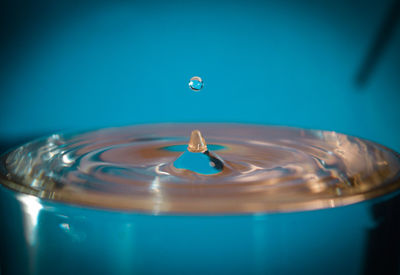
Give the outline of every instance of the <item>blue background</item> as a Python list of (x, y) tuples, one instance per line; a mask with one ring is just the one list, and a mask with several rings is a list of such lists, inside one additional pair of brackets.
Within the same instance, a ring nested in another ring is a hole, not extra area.
[[(393, 8), (393, 1), (247, 1), (43, 1), (2, 1), (1, 15), (0, 78), (0, 143), (2, 149), (37, 136), (59, 131), (70, 131), (141, 123), (206, 121), (258, 123), (333, 130), (370, 139), (400, 151), (399, 107), (400, 93), (400, 26), (397, 14), (392, 21), (392, 30), (386, 37), (366, 80), (361, 85), (357, 79), (370, 50), (376, 42)], [(201, 76), (206, 84), (199, 94), (188, 89), (188, 80), (195, 75)]]
[[(35, 137), (58, 131), (78, 131), (92, 128), (155, 122), (238, 122), (283, 125), (332, 130), (371, 139), (400, 151), (400, 33), (399, 12), (393, 12), (399, 0), (254, 1), (250, 0), (207, 1), (37, 0), (2, 0), (0, 11), (0, 151)], [(37, 245), (25, 242), (23, 222), (29, 219), (28, 204), (24, 205), (15, 198), (19, 194), (0, 188), (2, 270), (33, 270), (26, 263), (33, 261), (41, 274), (54, 274), (53, 268), (72, 272), (83, 271), (108, 274), (114, 270), (130, 274), (132, 270), (146, 270), (158, 274), (160, 270), (179, 270), (197, 267), (198, 262), (208, 264), (192, 270), (219, 272), (218, 268), (240, 273), (241, 267), (256, 274), (274, 273), (283, 266), (291, 274), (299, 270), (305, 273), (357, 273), (369, 264), (387, 268), (390, 261), (398, 271), (399, 242), (398, 202), (377, 210), (371, 201), (346, 207), (299, 213), (235, 217), (155, 217), (83, 209), (42, 202), (44, 207), (36, 217), (35, 234), (26, 231), (37, 239)], [(205, 88), (197, 94), (187, 87), (190, 77), (200, 75), (205, 81)], [(362, 82), (357, 80), (364, 70), (368, 72)], [(371, 55), (376, 62), (366, 62)]]

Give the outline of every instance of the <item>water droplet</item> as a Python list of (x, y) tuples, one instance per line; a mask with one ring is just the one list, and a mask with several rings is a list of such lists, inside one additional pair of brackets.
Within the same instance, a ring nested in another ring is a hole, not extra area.
[(194, 172), (198, 174), (209, 175), (220, 173), (224, 168), (224, 164), (222, 160), (215, 154), (209, 151), (208, 150), (205, 140), (199, 130), (194, 130), (191, 134), (190, 140), (186, 151), (177, 158), (174, 163), (175, 168), (188, 170)]
[(192, 131), (190, 139), (188, 146), (188, 151), (193, 152), (202, 152), (200, 153), (207, 151), (207, 146), (205, 141), (200, 131), (199, 130), (195, 130), (193, 131)]
[(200, 78), (201, 77), (195, 76), (191, 78), (189, 82), (189, 87), (194, 91), (199, 91), (203, 88), (204, 84), (202, 79)]

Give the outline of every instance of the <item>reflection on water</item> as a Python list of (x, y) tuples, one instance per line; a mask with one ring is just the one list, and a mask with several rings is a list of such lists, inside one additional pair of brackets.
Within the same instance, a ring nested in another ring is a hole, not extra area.
[[(290, 128), (227, 124), (163, 124), (106, 129), (75, 135), (53, 135), (48, 138), (29, 143), (8, 154), (5, 160), (7, 171), (3, 176), (8, 178), (7, 184), (13, 189), (45, 198), (100, 207), (155, 212), (176, 212), (199, 213), (218, 212), (225, 213), (287, 211), (332, 207), (356, 202), (392, 191), (399, 185), (400, 160), (397, 154), (375, 143), (332, 132)], [(208, 151), (198, 153), (187, 151), (188, 135), (192, 129), (200, 129), (210, 144)], [(209, 164), (214, 157), (221, 162)], [(213, 149), (219, 154), (214, 156)], [(198, 158), (199, 154), (205, 158)]]

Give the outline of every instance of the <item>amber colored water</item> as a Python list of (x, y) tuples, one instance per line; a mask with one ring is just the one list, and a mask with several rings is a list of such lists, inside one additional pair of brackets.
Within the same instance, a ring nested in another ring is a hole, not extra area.
[[(58, 134), (29, 143), (4, 156), (2, 160), (2, 183), (17, 191), (34, 195), (44, 199), (101, 208), (157, 213), (248, 213), (294, 211), (342, 206), (386, 194), (397, 189), (400, 184), (400, 159), (398, 153), (372, 142), (334, 132), (280, 127), (234, 124), (155, 124), (105, 129), (85, 133), (68, 135)], [(217, 173), (209, 175), (194, 172), (190, 169), (177, 169), (173, 162), (186, 151), (192, 129), (199, 129), (207, 142), (209, 152), (219, 157), (223, 163), (223, 169)]]

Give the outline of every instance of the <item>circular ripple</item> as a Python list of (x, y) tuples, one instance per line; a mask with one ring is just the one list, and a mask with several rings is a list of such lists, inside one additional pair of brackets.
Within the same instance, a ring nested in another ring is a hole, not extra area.
[[(400, 184), (400, 156), (389, 149), (372, 142), (332, 132), (291, 128), (233, 124), (158, 124), (105, 129), (74, 135), (55, 135), (29, 143), (4, 156), (2, 160), (1, 180), (3, 184), (17, 191), (32, 194), (45, 199), (96, 207), (134, 211), (184, 213), (245, 213), (307, 210), (346, 205), (385, 194), (398, 188)], [(210, 175), (203, 175), (174, 167), (173, 163), (186, 149), (189, 134), (194, 129), (199, 129), (206, 139), (209, 148), (226, 163), (221, 173)]]

